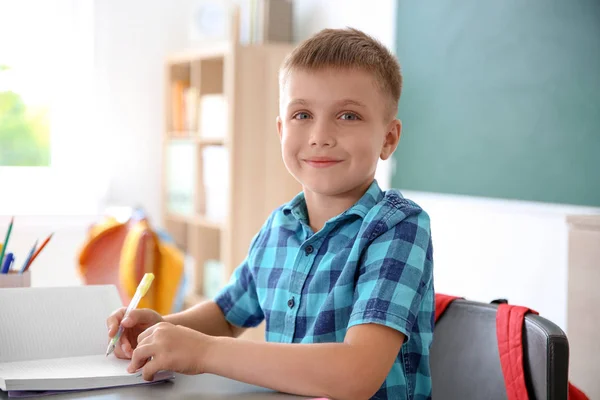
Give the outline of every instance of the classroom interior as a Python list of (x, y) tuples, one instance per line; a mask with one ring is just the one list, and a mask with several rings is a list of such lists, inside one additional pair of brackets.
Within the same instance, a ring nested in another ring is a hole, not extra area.
[[(0, 244), (12, 222), (9, 240), (2, 253), (14, 256), (14, 265), (28, 268), (8, 283), (0, 272), (0, 286), (54, 287), (115, 283), (125, 304), (128, 297), (124, 274), (135, 275), (137, 243), (161, 243), (163, 267), (176, 271), (165, 285), (167, 293), (159, 307), (164, 313), (186, 309), (215, 295), (245, 256), (252, 238), (272, 210), (295, 196), (302, 188), (283, 166), (275, 123), (278, 110), (278, 67), (297, 43), (324, 28), (356, 27), (374, 36), (398, 56), (405, 80), (397, 116), (404, 122), (400, 143), (393, 158), (380, 162), (375, 176), (382, 189), (395, 188), (424, 208), (432, 219), (435, 291), (485, 303), (498, 299), (531, 308), (565, 332), (569, 340), (569, 379), (591, 398), (600, 398), (600, 343), (597, 339), (600, 267), (600, 3), (593, 0), (577, 1), (432, 2), (343, 0), (174, 0), (5, 0), (0, 3)], [(263, 340), (263, 326), (246, 333), (251, 340)], [(141, 234), (137, 217), (146, 223)]]

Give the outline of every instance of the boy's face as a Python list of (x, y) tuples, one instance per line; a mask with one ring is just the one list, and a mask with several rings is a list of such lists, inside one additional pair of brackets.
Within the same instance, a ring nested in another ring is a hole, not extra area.
[(283, 159), (288, 170), (303, 186), (304, 190), (328, 196), (344, 195), (356, 190), (366, 189), (373, 179), (379, 157), (386, 160), (396, 148), (401, 130), (400, 120), (388, 116), (389, 103), (378, 88), (372, 75), (364, 71), (324, 69), (320, 71), (295, 70), (291, 72), (281, 93), (280, 106), (280, 115), (277, 120), (277, 128), (281, 140)]

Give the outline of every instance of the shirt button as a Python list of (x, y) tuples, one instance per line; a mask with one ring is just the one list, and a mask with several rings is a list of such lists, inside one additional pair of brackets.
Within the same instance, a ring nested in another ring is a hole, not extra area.
[(314, 249), (312, 245), (308, 245), (305, 249), (305, 251), (306, 255), (310, 255), (313, 251)]
[(295, 303), (294, 297), (293, 297), (289, 299), (287, 303), (289, 308), (290, 308), (290, 309), (294, 307)]

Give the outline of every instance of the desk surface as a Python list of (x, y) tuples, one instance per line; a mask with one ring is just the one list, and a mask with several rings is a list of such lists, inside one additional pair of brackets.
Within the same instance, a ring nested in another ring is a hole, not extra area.
[[(58, 394), (39, 398), (51, 400), (84, 399), (109, 400), (134, 399), (179, 399), (226, 400), (230, 399), (249, 400), (299, 400), (308, 398), (279, 393), (218, 376), (208, 374), (193, 376), (177, 375), (174, 380), (146, 385), (85, 391), (66, 394)], [(6, 392), (0, 391), (0, 399), (10, 399)]]

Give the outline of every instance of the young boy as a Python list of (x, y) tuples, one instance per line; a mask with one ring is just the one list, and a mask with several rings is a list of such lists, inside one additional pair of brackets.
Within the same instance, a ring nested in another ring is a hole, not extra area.
[[(115, 351), (117, 357), (131, 358), (130, 373), (142, 368), (144, 379), (150, 379), (159, 370), (167, 369), (186, 374), (211, 373), (284, 392), (337, 399), (430, 399), (431, 393), (429, 350), (433, 334), (434, 300), (432, 247), (428, 215), (396, 190), (382, 192), (374, 178), (378, 159), (388, 159), (397, 147), (402, 125), (395, 117), (403, 81), (397, 61), (381, 44), (356, 29), (333, 30), (327, 29), (300, 44), (286, 60), (280, 71), (280, 114), (277, 121), (284, 163), (291, 174), (302, 184), (304, 190), (288, 203), (274, 210), (252, 241), (247, 258), (235, 271), (231, 279), (214, 300), (163, 318), (151, 310), (136, 310), (121, 323), (127, 329)], [(256, 326), (266, 319), (266, 343), (234, 339), (248, 327)], [(109, 338), (114, 336), (125, 312), (122, 308), (108, 318)]]

